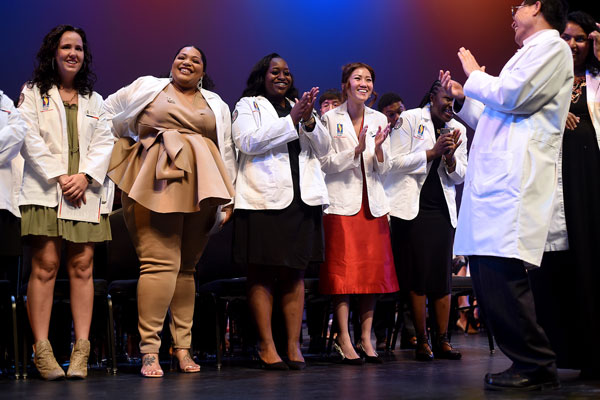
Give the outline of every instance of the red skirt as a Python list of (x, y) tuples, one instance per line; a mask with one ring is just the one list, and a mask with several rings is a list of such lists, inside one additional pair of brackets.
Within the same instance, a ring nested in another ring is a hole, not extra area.
[(325, 237), (325, 262), (320, 269), (320, 291), (324, 294), (368, 294), (397, 292), (399, 288), (393, 257), (391, 245), (389, 224), (386, 216), (376, 218), (371, 215), (366, 191), (366, 187), (363, 182), (363, 198), (360, 211), (356, 215), (348, 216), (325, 214), (323, 218)]

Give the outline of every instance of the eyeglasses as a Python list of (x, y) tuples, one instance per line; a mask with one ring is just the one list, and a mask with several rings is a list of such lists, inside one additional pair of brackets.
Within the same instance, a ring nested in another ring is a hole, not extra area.
[(511, 12), (513, 19), (520, 8), (521, 9), (527, 5), (520, 5), (518, 6), (511, 6)]

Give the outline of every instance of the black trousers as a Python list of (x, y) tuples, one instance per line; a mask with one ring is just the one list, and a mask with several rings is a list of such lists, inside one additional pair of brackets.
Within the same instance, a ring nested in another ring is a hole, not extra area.
[(537, 322), (534, 299), (530, 286), (529, 278), (523, 262), (517, 259), (488, 256), (469, 256), (469, 262), (471, 275), (475, 292), (479, 305), (482, 309), (487, 327), (491, 330), (499, 347), (513, 363), (513, 368), (523, 373), (546, 373), (556, 376), (556, 358), (545, 332)]

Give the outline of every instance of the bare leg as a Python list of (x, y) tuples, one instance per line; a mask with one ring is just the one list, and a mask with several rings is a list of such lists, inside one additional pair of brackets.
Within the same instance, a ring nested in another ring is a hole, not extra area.
[(273, 301), (274, 271), (265, 266), (248, 265), (248, 281), (249, 285), (248, 292), (248, 300), (249, 306), (253, 314), (257, 329), (259, 338), (259, 356), (265, 363), (270, 364), (276, 363), (282, 361), (276, 350), (272, 333), (271, 321), (273, 308)]
[(304, 362), (304, 358), (300, 349), (300, 334), (302, 326), (302, 318), (304, 306), (304, 271), (289, 268), (285, 268), (280, 272), (282, 295), (281, 303), (286, 326), (287, 336), (287, 353), (290, 361), (295, 361)]
[(349, 309), (349, 295), (334, 295), (333, 298), (334, 310), (338, 326), (338, 333), (337, 340), (346, 358), (351, 359), (357, 359), (359, 357), (354, 348), (351, 341), (348, 329)]
[(436, 317), (436, 321), (438, 330), (438, 334), (441, 336), (447, 333), (449, 320), (450, 306), (450, 296), (449, 294), (434, 300), (434, 304)]
[(426, 323), (426, 295), (419, 295), (412, 291), (410, 293), (414, 324), (416, 334), (418, 338), (423, 338), (421, 337), (427, 336)]
[(60, 263), (61, 238), (42, 236), (33, 236), (31, 240), (32, 262), (32, 267), (27, 290), (27, 310), (35, 342), (42, 340), (48, 339), (48, 333), (53, 301), (53, 294), (56, 277)]
[(94, 243), (77, 243), (67, 242), (67, 266), (70, 282), (70, 290), (71, 306), (75, 335), (75, 339), (88, 339), (92, 316), (94, 299), (93, 270)]
[(359, 295), (359, 306), (361, 329), (361, 343), (367, 355), (373, 357), (377, 355), (373, 347), (371, 341), (371, 335), (373, 316), (376, 300), (376, 295), (372, 294)]

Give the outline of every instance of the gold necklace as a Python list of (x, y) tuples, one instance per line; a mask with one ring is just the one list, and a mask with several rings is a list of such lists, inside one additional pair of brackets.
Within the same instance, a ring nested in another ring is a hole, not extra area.
[(59, 93), (61, 94), (61, 99), (65, 102), (69, 104), (73, 104), (73, 100), (75, 99), (78, 94), (78, 91), (75, 91), (75, 92), (71, 97), (70, 99), (66, 100), (62, 97), (63, 94), (68, 95), (68, 94), (64, 92), (64, 89), (63, 92)]
[(571, 100), (572, 103), (575, 104), (578, 102), (581, 96), (582, 92), (582, 88), (586, 86), (586, 83), (585, 76), (581, 76), (583, 77), (575, 77), (572, 91)]

